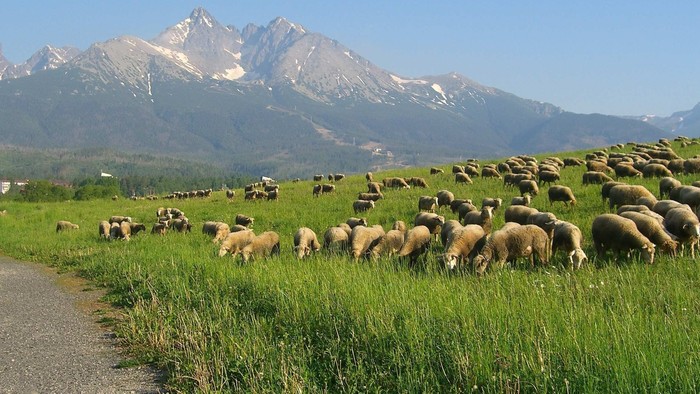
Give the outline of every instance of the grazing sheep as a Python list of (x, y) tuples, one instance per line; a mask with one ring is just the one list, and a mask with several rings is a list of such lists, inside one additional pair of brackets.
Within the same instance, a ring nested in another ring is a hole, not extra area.
[(473, 182), (468, 174), (462, 172), (460, 173), (456, 173), (455, 176), (455, 183), (473, 184)]
[(477, 207), (472, 204), (468, 202), (466, 202), (461, 204), (457, 207), (458, 219), (459, 221), (463, 221), (466, 216), (471, 212), (478, 211)]
[(237, 214), (234, 220), (235, 224), (240, 225), (247, 227), (251, 227), (252, 226), (254, 222), (254, 218), (241, 214)]
[(511, 199), (511, 206), (515, 205), (528, 206), (530, 205), (532, 196), (528, 195), (524, 195), (526, 196), (516, 196)]
[(181, 233), (186, 232), (190, 232), (192, 226), (188, 219), (184, 218), (185, 219), (175, 219), (171, 222), (169, 227), (175, 229), (176, 231)]
[(664, 217), (669, 210), (675, 208), (685, 208), (692, 211), (689, 206), (685, 204), (681, 204), (680, 202), (673, 200), (660, 200), (652, 207), (652, 211)]
[(278, 191), (279, 189), (279, 185), (275, 184), (271, 185), (268, 185), (264, 186), (264, 191), (270, 193), (268, 192)]
[(235, 191), (230, 189), (229, 189), (227, 190), (226, 191), (226, 195), (227, 199), (231, 200), (232, 199), (235, 197)]
[(379, 241), (377, 245), (373, 248), (372, 253), (373, 257), (377, 257), (381, 255), (387, 255), (390, 257), (399, 252), (405, 240), (405, 232), (397, 229), (392, 229), (385, 234)]
[(426, 226), (430, 230), (430, 234), (433, 234), (437, 236), (440, 232), (441, 227), (445, 221), (444, 217), (433, 213), (420, 212), (415, 216), (414, 221), (414, 226)]
[(381, 194), (381, 189), (382, 185), (380, 183), (376, 182), (369, 182), (367, 183), (368, 189), (368, 193), (376, 193)]
[(530, 194), (533, 197), (537, 196), (539, 192), (539, 190), (538, 186), (536, 182), (532, 180), (523, 180), (518, 183), (518, 187), (521, 195), (522, 196), (526, 193)]
[(296, 253), (298, 259), (310, 256), (311, 252), (317, 252), (321, 246), (318, 240), (315, 232), (311, 229), (307, 227), (302, 227), (297, 230), (294, 236), (294, 250)]
[(684, 174), (693, 174), (700, 173), (700, 158), (689, 158), (691, 159), (686, 159), (683, 163), (683, 170)]
[(493, 233), (486, 242), (479, 255), (474, 258), (474, 264), (477, 274), (482, 275), (490, 264), (494, 264), (502, 268), (506, 261), (513, 261), (520, 257), (529, 257), (531, 266), (534, 267), (535, 255), (542, 265), (547, 265), (549, 260), (548, 251), (549, 240), (546, 233), (540, 228), (534, 225), (523, 225), (521, 226), (514, 226), (506, 230), (500, 230)]
[(433, 167), (431, 167), (430, 171), (430, 175), (433, 175), (440, 174), (444, 173), (444, 170), (439, 168)]
[(396, 220), (392, 226), (392, 230), (397, 230), (401, 231), (405, 233), (407, 231), (407, 227), (405, 222), (401, 220)]
[(681, 186), (683, 184), (678, 180), (670, 176), (667, 176), (660, 179), (659, 184), (660, 197), (668, 196), (672, 190)]
[(618, 163), (614, 169), (615, 173), (618, 178), (625, 177), (642, 177), (642, 172), (636, 169), (632, 166), (628, 164), (624, 163)]
[(58, 232), (66, 230), (79, 229), (79, 225), (71, 223), (71, 222), (63, 220), (59, 220), (56, 225), (56, 232)]
[(502, 177), (498, 171), (497, 169), (489, 167), (484, 167), (481, 172), (481, 176), (484, 178), (493, 178), (502, 179)]
[(251, 259), (249, 258), (267, 257), (275, 254), (279, 256), (280, 250), (280, 246), (279, 235), (273, 231), (267, 231), (253, 238), (251, 242), (244, 247), (241, 252), (243, 262), (246, 263)]
[(313, 196), (315, 197), (319, 197), (323, 192), (322, 185), (318, 184), (313, 186)]
[(464, 225), (474, 224), (481, 226), (484, 230), (486, 234), (491, 233), (493, 216), (493, 207), (489, 206), (484, 206), (480, 211), (476, 211), (470, 212), (465, 216), (463, 221)]
[(550, 205), (551, 206), (554, 202), (559, 201), (563, 202), (567, 207), (570, 202), (572, 206), (576, 204), (576, 199), (572, 191), (569, 187), (565, 186), (557, 185), (553, 185), (548, 190), (548, 194)]
[(426, 188), (429, 186), (428, 185), (424, 178), (418, 177), (412, 177), (408, 178), (403, 179), (411, 186), (416, 187)]
[(531, 215), (535, 213), (540, 212), (537, 209), (526, 206), (518, 205), (511, 205), (506, 209), (504, 214), (506, 222), (514, 222), (523, 225), (527, 224), (527, 218)]
[(632, 250), (640, 250), (642, 258), (647, 264), (652, 264), (654, 259), (655, 245), (638, 230), (635, 224), (632, 220), (613, 214), (603, 214), (596, 217), (592, 224), (592, 232), (593, 242), (598, 256), (602, 258), (605, 254), (607, 250), (612, 249), (618, 257), (622, 252), (626, 252), (628, 257)]
[(585, 164), (584, 160), (574, 157), (568, 157), (563, 159), (563, 167), (572, 166), (580, 166)]
[(110, 239), (110, 225), (108, 221), (103, 220), (99, 222), (98, 227), (98, 233), (100, 238)]
[(464, 173), (465, 169), (464, 170), (464, 166), (458, 165), (453, 165), (452, 169), (452, 173), (455, 174), (460, 173)]
[(534, 180), (533, 175), (529, 173), (525, 174), (526, 173), (513, 173), (509, 174), (506, 174), (503, 179), (504, 179), (504, 186), (513, 187), (518, 185), (520, 181), (527, 180)]
[(371, 172), (367, 172), (365, 175), (366, 180), (369, 182), (373, 182), (374, 178), (373, 180), (373, 173)]
[(324, 234), (324, 247), (328, 250), (346, 250), (348, 246), (349, 242), (349, 235), (346, 230), (340, 227), (329, 227)]
[(668, 166), (667, 164), (667, 168), (672, 172), (675, 173), (679, 173), (684, 172), (684, 164), (685, 160), (683, 159), (672, 159), (674, 160), (670, 160)]
[(553, 238), (554, 234), (554, 227), (557, 221), (556, 217), (553, 213), (547, 212), (537, 212), (530, 215), (526, 220), (526, 224), (531, 224), (535, 225), (539, 227), (545, 231), (548, 237), (549, 241), (547, 250), (551, 256)]
[(623, 205), (618, 208), (616, 213), (619, 215), (624, 212), (637, 212), (648, 211), (650, 210), (648, 206), (644, 205)]
[(404, 243), (398, 253), (398, 257), (409, 257), (409, 266), (414, 267), (419, 256), (425, 253), (431, 241), (431, 237), (432, 231), (427, 227), (423, 225), (417, 225), (407, 232)]
[(244, 231), (232, 232), (227, 235), (223, 240), (220, 247), (218, 254), (219, 257), (222, 257), (229, 253), (234, 257), (241, 252), (244, 247), (248, 245), (252, 241), (255, 236), (254, 231), (247, 229)]
[(322, 192), (323, 194), (330, 193), (334, 193), (336, 190), (336, 186), (331, 184), (323, 184), (322, 187)]
[(258, 190), (253, 190), (251, 191), (246, 191), (244, 196), (244, 200), (249, 201), (253, 201), (257, 199), (258, 199)]
[(478, 177), (479, 173), (477, 165), (474, 163), (468, 163), (468, 165), (464, 166), (464, 173), (470, 176), (471, 177)]
[(374, 201), (359, 200), (355, 200), (353, 203), (353, 209), (355, 213), (368, 211), (368, 210), (372, 209), (376, 206), (375, 205)]
[(487, 197), (482, 199), (482, 207), (488, 206), (493, 207), (493, 211), (499, 208), (502, 204), (503, 200), (500, 198), (491, 198)]
[(582, 178), (582, 182), (584, 185), (591, 184), (604, 184), (602, 183), (613, 181), (609, 176), (602, 172), (596, 171), (588, 171), (583, 174)]
[(589, 160), (586, 164), (588, 171), (605, 172), (612, 173), (615, 171), (605, 163), (601, 161), (595, 160)]
[(322, 174), (317, 174), (313, 176), (313, 181), (319, 182), (317, 181), (323, 181), (324, 179), (324, 175)]
[(681, 202), (679, 203), (690, 205), (691, 209), (696, 210), (700, 204), (700, 187), (691, 186), (682, 187), (679, 193), (677, 201)]
[(673, 173), (665, 166), (661, 164), (653, 163), (649, 163), (643, 167), (642, 173), (644, 178), (661, 177), (672, 177)]
[(470, 199), (455, 199), (451, 201), (449, 205), (452, 212), (453, 213), (457, 213), (459, 206), (463, 203), (467, 203), (471, 205), (472, 205), (472, 200)]
[(360, 192), (359, 194), (358, 192), (358, 200), (373, 201), (377, 201), (383, 198), (383, 194), (381, 193), (364, 193)]
[(402, 178), (398, 177), (388, 177), (390, 178), (385, 178), (381, 181), (385, 187), (397, 188), (410, 189), (410, 187), (406, 181)]
[(154, 223), (151, 230), (151, 234), (155, 234), (160, 235), (162, 236), (166, 234), (168, 228), (168, 224), (163, 222), (156, 222), (158, 223)]
[(360, 218), (350, 217), (346, 222), (347, 225), (352, 229), (353, 229), (358, 226), (368, 226), (368, 223), (366, 218)]
[(540, 185), (545, 183), (551, 185), (551, 183), (555, 183), (559, 181), (560, 179), (560, 175), (558, 172), (552, 171), (540, 171), (538, 174), (538, 182)]
[(202, 233), (209, 235), (214, 236), (213, 243), (217, 243), (224, 239), (230, 232), (230, 228), (228, 224), (223, 222), (207, 221), (203, 224)]
[(609, 196), (609, 209), (611, 210), (623, 205), (635, 205), (637, 201), (640, 197), (647, 197), (655, 199), (654, 195), (642, 185), (616, 185), (610, 189)]
[(116, 222), (112, 222), (110, 226), (110, 233), (109, 231), (110, 236), (110, 240), (117, 239), (121, 239), (122, 235), (120, 223)]
[(475, 225), (467, 225), (467, 226), (456, 228), (450, 233), (445, 244), (445, 250), (442, 259), (447, 269), (453, 270), (459, 266), (464, 266), (464, 259), (472, 259), (478, 253), (480, 243), (485, 243), (486, 238), (486, 234), (481, 226)]
[(444, 206), (450, 206), (453, 200), (454, 201), (455, 200), (454, 195), (453, 193), (447, 190), (439, 190), (436, 194), (436, 195), (438, 199), (438, 204), (439, 208), (443, 207)]
[(120, 229), (118, 238), (128, 241), (130, 240), (132, 233), (131, 223), (124, 221), (119, 225)]
[(615, 186), (620, 185), (624, 185), (627, 183), (614, 181), (609, 181), (604, 183), (603, 182), (601, 189), (601, 196), (604, 203), (606, 202), (606, 201), (609, 197), (610, 189)]
[(353, 228), (349, 239), (350, 243), (351, 253), (354, 259), (358, 261), (360, 257), (369, 255), (385, 234), (384, 230), (378, 225), (376, 225), (371, 227), (359, 226)]
[(268, 201), (272, 201), (272, 200), (276, 201), (279, 199), (280, 191), (278, 190), (273, 190), (268, 193), (267, 198)]
[(650, 209), (654, 208), (652, 207), (659, 201), (654, 197), (641, 197), (636, 200), (636, 205), (641, 205), (645, 206)]
[(623, 217), (632, 220), (635, 224), (638, 230), (652, 242), (658, 248), (662, 251), (671, 255), (671, 256), (675, 256), (679, 244), (665, 229), (659, 222), (651, 217), (639, 212), (629, 211), (628, 211), (617, 214)]
[(120, 224), (123, 222), (131, 222), (132, 220), (132, 218), (127, 216), (120, 216), (116, 215), (111, 217), (110, 217), (109, 221), (110, 225), (114, 223), (116, 223)]
[(438, 199), (437, 197), (427, 196), (420, 196), (419, 199), (418, 203), (418, 207), (419, 211), (424, 211), (435, 212), (438, 206)]
[(560, 248), (567, 253), (568, 260), (571, 265), (572, 269), (579, 269), (582, 263), (586, 263), (588, 259), (584, 251), (582, 250), (581, 245), (583, 242), (583, 236), (579, 228), (575, 225), (569, 222), (563, 221), (557, 221), (554, 227), (554, 233), (552, 243), (552, 258)]
[(236, 224), (237, 225), (230, 226), (230, 232), (235, 232), (251, 230), (247, 227), (242, 225)]
[(447, 220), (441, 227), (440, 238), (443, 246), (447, 245), (446, 244), (450, 234), (456, 229), (463, 227), (460, 221), (452, 219), (453, 220)]
[(700, 237), (700, 223), (695, 213), (685, 207), (671, 208), (666, 214), (664, 218), (664, 225), (667, 230), (676, 237), (683, 247), (686, 243), (690, 244), (692, 258), (695, 259), (695, 247)]

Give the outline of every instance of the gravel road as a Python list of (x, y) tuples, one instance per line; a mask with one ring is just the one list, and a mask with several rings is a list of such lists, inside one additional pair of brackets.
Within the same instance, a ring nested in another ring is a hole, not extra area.
[(95, 322), (98, 317), (91, 313), (99, 297), (96, 291), (81, 291), (84, 286), (65, 284), (71, 281), (77, 282), (72, 274), (57, 274), (43, 265), (20, 262), (0, 255), (0, 393), (165, 393), (158, 381), (158, 375), (148, 367), (128, 368), (116, 368), (120, 360), (113, 334)]

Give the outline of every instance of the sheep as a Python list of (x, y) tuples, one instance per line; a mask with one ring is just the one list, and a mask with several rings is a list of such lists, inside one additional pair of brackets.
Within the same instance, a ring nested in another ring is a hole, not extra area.
[(127, 222), (131, 222), (132, 220), (132, 218), (127, 216), (123, 216), (115, 215), (116, 216), (111, 216), (109, 220), (110, 225), (114, 223), (116, 223), (120, 224), (125, 221)]
[(419, 211), (424, 211), (435, 212), (438, 206), (438, 199), (437, 197), (427, 196), (420, 196), (419, 199), (418, 203), (418, 207)]
[(601, 161), (595, 160), (589, 160), (586, 164), (588, 171), (605, 172), (611, 173), (615, 171), (605, 163)]
[(109, 231), (110, 237), (109, 235), (110, 240), (123, 238), (122, 237), (122, 235), (120, 223), (116, 222), (112, 222), (110, 226), (110, 233)]
[(380, 240), (385, 234), (384, 230), (378, 225), (370, 227), (360, 226), (353, 228), (349, 239), (352, 257), (357, 261), (361, 257), (372, 253), (373, 248), (378, 244)]
[(119, 225), (120, 229), (118, 238), (123, 239), (127, 241), (129, 241), (131, 237), (132, 233), (131, 223), (124, 221)]
[[(159, 222), (155, 223), (154, 223), (152, 227), (151, 234), (165, 235), (167, 231), (168, 227), (167, 223)], [(105, 223), (107, 223), (106, 220)]]
[(667, 166), (667, 167), (671, 172), (676, 173), (680, 173), (684, 171), (684, 164), (685, 160), (683, 159), (672, 159), (674, 160), (670, 160), (668, 165)]
[(493, 212), (493, 207), (489, 206), (484, 206), (480, 211), (476, 211), (470, 212), (465, 216), (463, 221), (464, 225), (475, 224), (481, 226), (484, 230), (486, 234), (490, 233), (492, 228)]
[(455, 183), (473, 184), (473, 182), (468, 174), (462, 172), (460, 173), (456, 173), (455, 176)]
[(219, 257), (222, 257), (229, 253), (234, 257), (241, 252), (244, 247), (248, 245), (252, 241), (255, 236), (254, 231), (247, 229), (244, 231), (232, 232), (227, 235), (223, 240), (220, 247), (218, 254)]
[(405, 240), (398, 253), (398, 257), (409, 257), (409, 267), (414, 267), (419, 256), (423, 254), (427, 249), (431, 241), (431, 235), (433, 232), (427, 227), (423, 225), (416, 225), (415, 227), (408, 231), (405, 236)]
[(452, 173), (455, 174), (460, 173), (464, 173), (464, 166), (458, 165), (453, 165), (452, 169)]
[(610, 189), (615, 186), (620, 185), (625, 185), (627, 184), (623, 182), (614, 181), (610, 181), (603, 183), (601, 189), (601, 196), (604, 204), (609, 197)]
[(247, 227), (242, 225), (236, 224), (237, 225), (230, 226), (230, 232), (235, 232), (251, 230)]
[(517, 186), (521, 181), (526, 180), (533, 180), (534, 178), (532, 174), (512, 173), (510, 174), (506, 174), (503, 179), (504, 179), (504, 186)]
[(226, 191), (226, 196), (229, 201), (235, 197), (235, 191), (233, 190), (229, 189), (227, 190)]
[(453, 220), (447, 220), (441, 227), (440, 238), (443, 246), (447, 245), (446, 244), (450, 234), (456, 229), (463, 227), (460, 221), (452, 219)]
[(252, 226), (254, 222), (254, 218), (241, 214), (237, 214), (234, 220), (235, 224), (241, 225), (246, 227), (250, 227)]
[(502, 177), (498, 171), (499, 170), (489, 167), (484, 167), (481, 172), (481, 176), (484, 178), (493, 178), (502, 179)]
[(629, 211), (618, 213), (622, 217), (632, 220), (635, 224), (638, 230), (652, 242), (659, 250), (674, 256), (678, 247), (678, 242), (668, 233), (666, 231), (662, 224), (649, 216), (646, 215), (639, 212)]
[(274, 255), (279, 255), (280, 251), (280, 246), (279, 235), (273, 231), (267, 231), (253, 238), (250, 243), (243, 248), (241, 252), (243, 262), (246, 263), (252, 258), (263, 257)]
[(576, 199), (572, 191), (569, 187), (560, 185), (553, 185), (548, 190), (548, 196), (551, 207), (555, 201), (559, 201), (563, 202), (567, 207), (570, 202), (572, 206), (576, 205)]
[(382, 185), (380, 183), (376, 182), (369, 182), (367, 183), (368, 189), (367, 193), (376, 193), (381, 194), (381, 189)]
[(667, 176), (660, 179), (659, 183), (659, 187), (660, 197), (662, 198), (665, 196), (670, 195), (670, 191), (683, 185), (680, 181), (670, 176)]
[(445, 248), (442, 259), (447, 269), (453, 270), (458, 266), (464, 264), (464, 260), (468, 258), (473, 258), (475, 254), (479, 251), (479, 243), (485, 243), (486, 238), (486, 234), (481, 226), (475, 225), (467, 225), (467, 226), (456, 228), (450, 233), (445, 244)]
[(618, 178), (623, 177), (642, 177), (642, 172), (636, 169), (632, 166), (625, 163), (618, 163), (614, 169), (615, 173)]
[(650, 197), (646, 196), (645, 197), (641, 197), (639, 198), (635, 201), (636, 205), (641, 205), (645, 206), (650, 209), (659, 201), (654, 197)]
[(678, 196), (678, 200), (680, 203), (690, 205), (691, 209), (696, 210), (699, 205), (700, 207), (700, 187), (688, 186), (681, 189)]
[(323, 185), (317, 184), (313, 186), (313, 195), (314, 197), (318, 197), (323, 193), (322, 186)]
[(585, 164), (584, 160), (574, 157), (568, 157), (563, 159), (563, 167), (572, 166), (580, 166)]
[(402, 178), (398, 177), (388, 177), (390, 178), (385, 178), (381, 181), (385, 187), (400, 188), (406, 189), (410, 189), (410, 187), (406, 181)]
[(638, 212), (647, 211), (651, 210), (645, 205), (622, 205), (617, 209), (616, 213), (619, 215), (624, 212)]
[(549, 240), (546, 233), (540, 228), (534, 225), (523, 225), (521, 226), (514, 226), (506, 230), (500, 230), (493, 233), (486, 242), (479, 255), (474, 258), (474, 264), (477, 274), (482, 275), (490, 264), (496, 264), (499, 268), (507, 261), (512, 261), (520, 257), (529, 257), (531, 266), (534, 267), (535, 254), (542, 265), (547, 265), (549, 260), (548, 249)]
[(440, 208), (444, 206), (450, 206), (452, 202), (455, 198), (453, 193), (447, 190), (439, 190), (436, 194), (436, 195), (438, 199), (438, 207)]
[(526, 206), (516, 205), (511, 205), (506, 209), (504, 214), (506, 222), (514, 222), (523, 225), (527, 224), (527, 218), (531, 215), (535, 213), (540, 212), (537, 209)]
[(297, 230), (294, 236), (294, 250), (298, 259), (310, 256), (311, 252), (317, 252), (321, 246), (318, 240), (315, 232), (311, 229), (307, 227), (302, 227)]
[(611, 210), (623, 205), (634, 205), (639, 197), (647, 197), (655, 199), (654, 195), (642, 185), (616, 185), (610, 189), (609, 196), (609, 209)]
[(404, 231), (397, 229), (392, 229), (385, 234), (379, 241), (377, 245), (373, 249), (371, 254), (375, 257), (384, 254), (388, 255), (390, 257), (399, 252), (405, 240), (405, 235), (406, 231)]
[(619, 256), (622, 252), (626, 252), (628, 256), (632, 250), (640, 250), (642, 258), (647, 264), (652, 264), (654, 260), (655, 245), (637, 229), (634, 221), (614, 214), (603, 214), (596, 217), (592, 224), (592, 232), (593, 242), (598, 256), (602, 258), (605, 254), (607, 250), (611, 249)]
[(457, 209), (458, 217), (458, 221), (463, 221), (466, 216), (471, 212), (478, 211), (477, 207), (470, 203), (466, 202), (461, 204), (460, 205)]
[(473, 163), (468, 163), (468, 165), (464, 166), (464, 173), (471, 177), (478, 177), (479, 175), (478, 167), (471, 165)]
[(415, 216), (414, 221), (414, 226), (418, 226), (422, 225), (427, 227), (430, 231), (430, 234), (433, 234), (437, 236), (440, 232), (441, 226), (444, 224), (445, 220), (443, 216), (440, 216), (434, 213), (430, 213), (420, 212)]
[(66, 230), (79, 229), (79, 225), (71, 223), (71, 222), (63, 220), (59, 220), (56, 225), (56, 232), (58, 232)]
[(190, 232), (192, 226), (188, 219), (186, 218), (183, 219), (175, 219), (171, 222), (169, 227), (174, 229), (178, 232)]
[(373, 201), (378, 201), (378, 200), (383, 198), (383, 194), (381, 193), (364, 193), (360, 192), (359, 194), (358, 192), (358, 200)]
[(653, 163), (649, 163), (643, 167), (642, 173), (644, 178), (661, 177), (672, 177), (673, 173), (665, 166), (661, 164)]
[(501, 173), (505, 173), (506, 174), (511, 173), (511, 169), (509, 164), (506, 162), (499, 162), (497, 165), (497, 171)]
[(473, 206), (472, 204), (472, 200), (470, 199), (455, 199), (451, 201), (449, 205), (452, 212), (453, 213), (457, 213), (459, 209), (459, 206), (463, 203), (467, 203)]
[(541, 185), (546, 183), (547, 184), (555, 183), (560, 180), (560, 175), (558, 172), (552, 171), (540, 171), (538, 174), (538, 183)]
[(524, 195), (526, 196), (516, 196), (511, 199), (511, 206), (515, 205), (528, 206), (530, 205), (532, 196), (528, 195)]
[(573, 269), (579, 269), (582, 263), (586, 263), (588, 259), (581, 247), (583, 240), (583, 236), (579, 228), (575, 225), (569, 222), (559, 220), (555, 223), (552, 244), (552, 258), (559, 249), (563, 250), (567, 253), (568, 261), (572, 268)]
[(523, 180), (518, 183), (518, 187), (520, 192), (521, 197), (522, 196), (526, 193), (530, 194), (533, 197), (537, 196), (539, 192), (539, 190), (538, 186), (536, 182), (532, 180)]
[(349, 241), (349, 235), (343, 228), (339, 227), (329, 227), (324, 234), (324, 247), (328, 250), (343, 250), (347, 249)]
[(670, 233), (677, 237), (678, 241), (683, 245), (689, 242), (691, 250), (691, 255), (694, 260), (695, 256), (695, 247), (700, 237), (700, 223), (695, 213), (684, 207), (678, 207), (669, 210), (664, 217), (664, 226)]
[(408, 178), (403, 179), (411, 186), (416, 187), (426, 188), (429, 186), (428, 185), (424, 178), (418, 177), (412, 177)]
[(258, 192), (257, 190), (254, 190), (250, 191), (246, 191), (244, 196), (244, 200), (249, 201), (253, 201), (257, 199), (258, 197)]
[(374, 201), (359, 200), (355, 200), (353, 203), (353, 209), (355, 213), (368, 211), (368, 210), (372, 209), (376, 206), (375, 205)]
[(700, 158), (689, 158), (691, 159), (686, 159), (683, 163), (683, 170), (684, 174), (691, 174), (700, 173)]
[(367, 172), (365, 175), (366, 180), (369, 182), (373, 182), (374, 178), (373, 180), (373, 173), (371, 172)]
[(530, 214), (526, 220), (526, 224), (531, 224), (535, 225), (539, 227), (545, 231), (547, 235), (549, 240), (548, 247), (548, 251), (551, 255), (552, 248), (552, 244), (554, 233), (553, 234), (555, 223), (556, 225), (557, 220), (556, 216), (552, 213), (548, 212), (538, 212)]
[(606, 182), (613, 181), (609, 176), (602, 172), (596, 171), (588, 171), (583, 174), (582, 178), (582, 182), (584, 185), (591, 184), (602, 184)]
[(334, 193), (336, 190), (336, 186), (331, 184), (322, 184), (322, 192), (323, 194), (330, 193)]
[(272, 201), (272, 200), (276, 201), (279, 199), (280, 191), (278, 190), (273, 190), (268, 193), (267, 198), (268, 201)]
[(279, 189), (279, 185), (275, 184), (271, 185), (266, 185), (263, 190), (266, 192), (271, 192), (280, 190)]
[(100, 238), (110, 239), (110, 225), (108, 221), (103, 220), (99, 222), (98, 227), (98, 233)]
[(430, 170), (430, 175), (443, 174), (444, 172), (444, 170), (439, 168), (433, 167), (431, 167)]
[(673, 200), (660, 200), (652, 207), (652, 211), (664, 217), (670, 209), (682, 207), (686, 208), (690, 210), (689, 206)]
[(346, 224), (351, 228), (349, 229), (353, 229), (358, 226), (368, 226), (368, 223), (366, 218), (358, 218), (352, 217), (347, 220), (345, 224)]
[(501, 206), (503, 201), (501, 198), (491, 198), (487, 197), (482, 199), (482, 207), (488, 206), (493, 207), (493, 210), (495, 210)]
[(394, 222), (392, 226), (392, 230), (397, 230), (401, 231), (405, 233), (407, 231), (407, 227), (405, 222), (401, 220), (398, 220)]
[(323, 181), (324, 179), (324, 175), (322, 174), (317, 174), (313, 176), (313, 181), (317, 182), (319, 181)]
[(228, 224), (223, 222), (207, 221), (203, 224), (202, 233), (209, 235), (214, 236), (213, 243), (217, 243), (224, 239), (230, 232), (230, 228)]

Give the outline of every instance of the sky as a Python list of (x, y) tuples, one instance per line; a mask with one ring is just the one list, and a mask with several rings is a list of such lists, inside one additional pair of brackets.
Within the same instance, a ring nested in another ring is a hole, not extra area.
[(248, 22), (264, 26), (280, 15), (306, 29), (334, 39), (380, 67), (404, 77), (417, 77), (457, 72), (483, 85), (494, 87), (524, 98), (551, 103), (576, 113), (599, 113), (615, 115), (669, 115), (674, 112), (690, 109), (700, 102), (700, 2), (695, 0), (661, 1), (634, 0), (605, 1), (593, 0), (483, 1), (461, 0), (448, 1), (316, 0), (218, 0), (214, 1), (162, 0), (69, 0), (28, 0), (5, 2), (0, 11), (0, 43), (4, 56), (12, 63), (22, 63), (43, 46), (74, 46), (84, 51), (93, 43), (124, 35), (133, 35), (149, 40), (187, 17), (195, 7), (204, 7), (220, 24), (236, 26), (240, 31)]

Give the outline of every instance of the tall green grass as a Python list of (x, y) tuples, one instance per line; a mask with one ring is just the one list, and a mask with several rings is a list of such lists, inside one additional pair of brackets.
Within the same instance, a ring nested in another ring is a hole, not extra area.
[[(241, 189), (232, 203), (219, 191), (210, 199), (171, 201), (110, 201), (50, 203), (0, 203), (9, 215), (0, 217), (0, 251), (5, 254), (74, 270), (109, 290), (108, 299), (122, 310), (125, 317), (117, 323), (117, 334), (139, 362), (153, 362), (169, 371), (168, 385), (175, 391), (316, 392), (531, 392), (697, 392), (700, 379), (700, 275), (692, 258), (659, 256), (654, 265), (644, 265), (635, 258), (619, 262), (598, 258), (590, 246), (590, 226), (594, 216), (607, 211), (600, 198), (600, 186), (580, 184), (584, 168), (565, 168), (560, 183), (571, 186), (579, 202), (574, 209), (559, 204), (549, 207), (544, 186), (532, 205), (578, 225), (586, 238), (584, 247), (592, 262), (574, 273), (565, 267), (562, 253), (548, 267), (531, 270), (523, 263), (478, 277), (468, 272), (449, 274), (440, 269), (441, 244), (432, 245), (420, 269), (412, 270), (396, 258), (354, 262), (348, 256), (321, 252), (302, 262), (292, 256), (292, 237), (297, 228), (307, 225), (321, 237), (326, 228), (354, 216), (351, 205), (358, 192), (367, 190), (363, 176), (354, 176), (337, 183), (337, 193), (313, 198), (311, 181), (282, 184), (279, 202), (243, 202)], [(401, 169), (375, 174), (376, 179), (388, 176), (424, 176), (430, 185), (428, 189), (387, 190), (375, 209), (365, 214), (370, 224), (381, 224), (387, 231), (396, 219), (412, 224), (419, 196), (447, 189), (478, 204), (484, 196), (503, 198), (507, 203), (518, 191), (502, 187), (502, 181), (476, 178), (473, 185), (455, 185), (448, 166), (442, 166), (448, 174), (429, 177), (427, 169)], [(244, 265), (237, 259), (217, 257), (218, 247), (199, 231), (204, 220), (221, 220), (231, 223), (238, 212), (254, 216), (256, 233), (273, 229), (281, 235), (282, 255)], [(110, 242), (97, 238), (97, 221), (122, 213), (151, 226), (157, 206), (174, 206), (183, 210), (195, 225), (192, 234), (138, 235), (128, 242)], [(61, 218), (82, 225), (78, 231), (55, 234), (55, 222)], [(658, 193), (658, 180), (632, 180)], [(676, 149), (684, 158), (698, 153), (691, 148)], [(495, 229), (503, 224), (503, 207), (495, 217)], [(457, 218), (445, 208), (446, 219)], [(695, 178), (679, 176), (685, 184)]]

